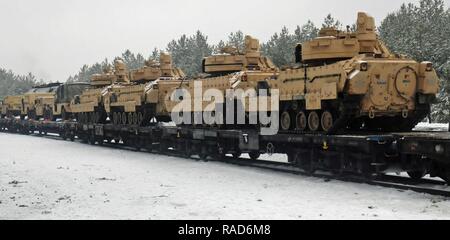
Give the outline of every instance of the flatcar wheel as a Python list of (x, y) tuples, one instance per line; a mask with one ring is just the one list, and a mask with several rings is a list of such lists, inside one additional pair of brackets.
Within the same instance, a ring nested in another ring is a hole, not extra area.
[(308, 126), (310, 131), (314, 132), (318, 130), (320, 125), (320, 119), (318, 113), (314, 111), (313, 111), (309, 113), (308, 120)]
[(290, 115), (288, 111), (284, 111), (281, 115), (280, 120), (280, 125), (281, 129), (287, 131), (285, 130), (289, 130), (291, 126), (291, 119)]
[(205, 161), (207, 160), (208, 156), (206, 153), (200, 153), (199, 156), (200, 160)]
[(321, 126), (324, 131), (328, 132), (332, 127), (334, 123), (333, 115), (329, 111), (325, 111), (322, 113), (321, 120)]
[(411, 171), (407, 172), (408, 176), (411, 178), (415, 180), (419, 180), (423, 178), (426, 174), (425, 171), (421, 170), (417, 170), (419, 171)]
[(237, 159), (241, 157), (242, 154), (239, 150), (238, 152), (234, 152), (232, 155), (234, 159)]
[(307, 119), (306, 114), (302, 111), (301, 111), (297, 114), (296, 119), (296, 130), (300, 131), (304, 131), (307, 127)]
[(258, 160), (261, 154), (258, 152), (254, 152), (256, 151), (249, 153), (250, 159), (253, 160)]

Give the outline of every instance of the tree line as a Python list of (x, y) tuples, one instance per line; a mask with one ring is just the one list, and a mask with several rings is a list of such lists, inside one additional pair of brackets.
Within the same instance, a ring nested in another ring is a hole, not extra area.
[[(378, 29), (380, 37), (393, 52), (406, 55), (418, 61), (429, 61), (433, 62), (441, 79), (442, 89), (438, 97), (438, 102), (433, 108), (432, 119), (441, 122), (450, 122), (450, 9), (446, 8), (443, 0), (421, 0), (418, 4), (404, 4), (397, 10), (388, 14), (381, 24)], [(209, 55), (219, 53), (221, 48), (227, 45), (232, 46), (242, 50), (244, 46), (244, 33), (240, 31), (233, 32), (228, 35), (227, 39), (220, 41), (216, 44), (211, 44), (208, 40), (208, 36), (200, 31), (190, 36), (185, 34), (180, 37), (169, 42), (164, 50), (172, 55), (174, 64), (182, 69), (189, 77), (194, 77), (201, 72), (202, 59)], [(321, 27), (334, 27), (341, 30), (345, 25), (328, 13), (320, 26), (316, 26), (311, 20), (302, 25), (298, 25), (292, 32), (285, 26), (278, 32), (273, 34), (267, 42), (262, 42), (261, 47), (263, 54), (271, 58), (275, 65), (281, 67), (294, 62), (294, 48), (296, 44), (315, 38)], [(21, 93), (34, 84), (35, 78), (30, 73), (28, 81), (24, 81), (22, 76), (16, 76), (9, 71), (1, 70), (0, 75), (0, 97), (12, 93)], [(154, 48), (150, 54), (146, 55), (127, 50), (119, 56), (131, 70), (142, 67), (146, 59), (158, 60), (160, 49)], [(83, 65), (78, 72), (67, 79), (68, 82), (88, 82), (92, 74), (101, 73), (106, 66), (111, 66), (113, 61), (105, 60), (91, 65)], [(4, 83), (6, 78), (12, 80), (17, 79), (19, 83), (9, 84)], [(355, 24), (350, 24), (350, 29), (355, 29)], [(7, 86), (8, 91), (3, 89), (3, 85)]]
[(10, 70), (6, 70), (0, 67), (0, 101), (4, 97), (10, 95), (18, 95), (22, 94), (31, 89), (31, 87), (36, 85), (43, 84), (43, 81), (41, 80), (38, 81), (34, 75), (30, 73), (26, 75), (18, 75), (14, 73)]

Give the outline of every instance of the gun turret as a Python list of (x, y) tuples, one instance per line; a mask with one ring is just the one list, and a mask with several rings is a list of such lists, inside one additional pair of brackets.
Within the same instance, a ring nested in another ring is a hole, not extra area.
[(208, 74), (215, 75), (225, 75), (230, 73), (242, 71), (247, 70), (265, 70), (276, 69), (275, 65), (266, 57), (262, 56), (260, 48), (259, 40), (251, 37), (252, 36), (245, 36), (245, 46), (244, 53), (241, 53), (234, 47), (227, 46), (221, 50), (221, 54), (208, 57), (204, 58), (203, 63), (203, 72)]
[(376, 30), (374, 18), (363, 12), (359, 12), (358, 15), (356, 27), (356, 31), (352, 32), (348, 31), (349, 29), (345, 32), (334, 28), (322, 28), (319, 32), (319, 37), (296, 46), (296, 61), (298, 62), (315, 65), (319, 65), (324, 63), (329, 64), (338, 61), (352, 58), (360, 54), (381, 54), (387, 57), (390, 55), (389, 51), (379, 39), (376, 33)]

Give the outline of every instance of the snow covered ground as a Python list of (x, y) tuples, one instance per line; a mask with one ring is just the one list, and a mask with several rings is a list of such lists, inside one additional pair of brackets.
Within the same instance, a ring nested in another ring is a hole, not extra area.
[(215, 162), (197, 162), (193, 160), (81, 144), (45, 138), (0, 133), (0, 219), (450, 219), (450, 202), (448, 198), (361, 184), (336, 181), (327, 181), (319, 178), (300, 176), (247, 167), (243, 167)]
[(422, 122), (418, 124), (414, 130), (419, 131), (448, 131), (449, 129), (449, 124), (435, 123), (428, 123)]

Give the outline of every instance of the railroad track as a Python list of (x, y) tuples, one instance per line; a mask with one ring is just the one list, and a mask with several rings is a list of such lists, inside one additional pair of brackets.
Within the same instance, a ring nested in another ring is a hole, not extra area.
[[(309, 173), (296, 166), (289, 163), (264, 160), (254, 160), (243, 158), (235, 158), (226, 156), (220, 159), (213, 159), (209, 158), (207, 161), (223, 162), (222, 163), (255, 168), (299, 175), (319, 178), (327, 180), (336, 180), (346, 182), (353, 182), (402, 190), (409, 190), (420, 193), (425, 193), (439, 196), (450, 197), (450, 187), (443, 181), (435, 179), (424, 179), (416, 180), (403, 176), (387, 175), (383, 175), (368, 177), (348, 173), (344, 174), (334, 174), (328, 171), (318, 170), (313, 173)], [(152, 154), (156, 154), (172, 156), (199, 161), (202, 161), (200, 159), (192, 156), (188, 158), (182, 153), (169, 149), (163, 152), (151, 151)], [(142, 151), (121, 143), (110, 143), (104, 142), (102, 146), (116, 149), (118, 148), (131, 151)], [(44, 137), (55, 140), (62, 140), (58, 134), (39, 135), (35, 132), (30, 135)], [(83, 142), (77, 138), (75, 140), (79, 142)]]

